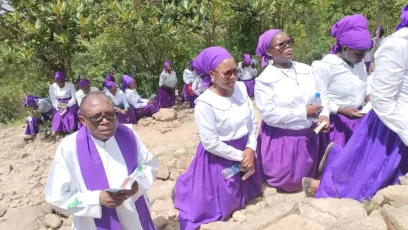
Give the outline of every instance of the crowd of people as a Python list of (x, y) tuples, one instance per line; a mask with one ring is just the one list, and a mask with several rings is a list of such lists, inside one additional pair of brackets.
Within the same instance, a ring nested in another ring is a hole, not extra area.
[[(378, 190), (398, 182), (400, 176), (408, 173), (408, 24), (408, 4), (403, 9), (397, 31), (373, 46), (373, 38), (368, 29), (368, 20), (362, 15), (352, 15), (342, 18), (331, 27), (331, 34), (337, 41), (329, 53), (311, 66), (294, 60), (293, 40), (282, 30), (272, 29), (263, 33), (259, 38), (255, 53), (260, 57), (263, 70), (258, 77), (255, 64), (249, 55), (244, 54), (242, 62), (238, 63), (227, 50), (221, 47), (210, 47), (202, 50), (183, 73), (182, 99), (193, 108), (200, 139), (195, 156), (187, 171), (178, 178), (174, 191), (174, 206), (178, 209), (181, 229), (198, 229), (202, 224), (224, 220), (260, 194), (263, 181), (281, 192), (304, 192), (309, 197), (351, 198), (360, 201), (371, 198)], [(160, 78), (158, 96), (154, 99), (142, 99), (136, 91), (135, 80), (126, 75), (121, 78), (122, 89), (118, 89), (113, 75), (107, 75), (102, 93), (91, 87), (86, 79), (81, 80), (77, 94), (73, 84), (66, 82), (64, 73), (56, 73), (54, 84), (50, 86), (50, 99), (27, 97), (24, 103), (40, 113), (40, 120), (28, 120), (27, 132), (36, 133), (35, 125), (44, 120), (53, 119), (53, 132), (73, 132), (80, 122), (82, 126), (79, 131), (63, 139), (57, 151), (46, 186), (46, 201), (72, 214), (74, 229), (155, 229), (148, 209), (149, 203), (145, 192), (152, 184), (158, 168), (157, 162), (134, 131), (120, 123), (132, 123), (143, 115), (150, 115), (159, 109), (174, 106), (177, 78), (170, 62), (166, 61)], [(262, 123), (258, 137), (252, 95), (261, 115)], [(374, 67), (363, 62), (364, 58), (372, 49), (376, 49), (374, 56)], [(371, 71), (372, 84), (367, 84), (368, 75)], [(365, 112), (363, 106), (373, 106)]]

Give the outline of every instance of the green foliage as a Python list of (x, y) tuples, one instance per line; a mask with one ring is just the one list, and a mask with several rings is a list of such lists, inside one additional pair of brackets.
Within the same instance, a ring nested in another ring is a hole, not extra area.
[(370, 31), (374, 31), (379, 22), (384, 26), (387, 35), (393, 32), (399, 20), (401, 8), (407, 2), (403, 0), (360, 1), (342, 0), (149, 0), (108, 0), (104, 1), (88, 0), (54, 0), (46, 1), (8, 0), (13, 10), (0, 15), (0, 122), (10, 122), (26, 115), (20, 103), (27, 94), (47, 96), (50, 83), (56, 70), (66, 69), (70, 81), (76, 83), (80, 77), (88, 77), (94, 86), (101, 87), (108, 69), (113, 63), (118, 66), (115, 76), (118, 82), (123, 73), (136, 77), (139, 93), (146, 98), (157, 91), (158, 79), (164, 60), (171, 60), (179, 80), (179, 88), (182, 84), (182, 73), (189, 60), (195, 57), (202, 48), (213, 45), (225, 46), (239, 62), (244, 52), (254, 55), (259, 34), (271, 28), (282, 29), (295, 39), (295, 60), (310, 64), (328, 52), (335, 41), (330, 35), (330, 26), (345, 15), (363, 13), (370, 21)]

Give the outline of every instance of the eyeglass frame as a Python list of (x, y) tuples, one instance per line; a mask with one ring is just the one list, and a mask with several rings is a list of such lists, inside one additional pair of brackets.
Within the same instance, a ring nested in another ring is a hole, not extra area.
[[(113, 110), (107, 112), (112, 112), (113, 116), (113, 118), (112, 119), (108, 119), (106, 112), (105, 114), (98, 115), (98, 114), (91, 116), (85, 116), (81, 114), (80, 115), (85, 118), (92, 123), (96, 124), (100, 124), (103, 120), (104, 118), (111, 122), (115, 120), (117, 120), (118, 117), (116, 112)], [(96, 118), (94, 117), (100, 117), (97, 120), (93, 121), (92, 119)]]
[[(215, 72), (221, 75), (224, 80), (228, 80), (231, 79), (231, 78), (233, 75), (237, 77), (239, 73), (239, 70), (236, 68), (235, 67), (232, 71), (231, 69), (223, 73), (219, 72), (215, 70), (212, 71)], [(231, 73), (227, 73), (229, 72), (231, 71)], [(228, 76), (228, 78), (225, 77)]]
[(288, 40), (284, 41), (272, 46), (270, 46), (270, 48), (278, 50), (282, 50), (286, 48), (288, 45), (292, 47), (294, 46), (294, 38), (289, 38)]

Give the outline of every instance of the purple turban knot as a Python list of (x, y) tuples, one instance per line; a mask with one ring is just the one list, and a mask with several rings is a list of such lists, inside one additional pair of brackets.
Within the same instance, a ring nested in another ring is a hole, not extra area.
[(85, 87), (89, 85), (89, 80), (85, 78), (84, 78), (80, 80), (78, 84), (79, 87), (81, 88)]
[(24, 107), (33, 107), (35, 104), (35, 100), (38, 98), (32, 95), (28, 95), (26, 99), (24, 99), (23, 103)]
[(65, 81), (65, 74), (66, 73), (62, 72), (59, 71), (55, 73), (55, 81)]
[(132, 84), (135, 80), (131, 77), (127, 75), (123, 75), (121, 79), (122, 89), (123, 93), (124, 92), (128, 89), (130, 84)]
[(105, 83), (106, 81), (110, 81), (115, 82), (115, 79), (113, 75), (109, 74), (105, 77), (105, 81), (103, 83), (103, 87), (106, 87)]
[(221, 47), (210, 47), (201, 51), (194, 61), (193, 65), (194, 69), (198, 75), (204, 74), (205, 75), (209, 75), (212, 70), (216, 69), (216, 68), (220, 63), (226, 59), (231, 58), (233, 58), (232, 57), (231, 53), (230, 55), (227, 50)]
[(363, 50), (372, 48), (372, 42), (370, 34), (368, 30), (368, 21), (364, 16), (360, 14), (355, 14), (357, 15), (352, 15), (344, 17), (333, 25), (331, 29), (331, 33), (332, 37), (336, 38), (336, 45), (332, 47), (330, 53), (333, 54), (340, 52), (341, 46), (346, 46), (352, 49), (359, 50)]
[(248, 54), (243, 54), (243, 60), (246, 65), (250, 65), (251, 63), (251, 56)]
[(275, 29), (270, 29), (262, 34), (259, 38), (258, 40), (258, 44), (255, 51), (258, 56), (261, 57), (262, 61), (261, 63), (262, 67), (266, 66), (268, 64), (268, 60), (270, 60), (270, 58), (267, 53), (267, 51), (272, 40), (277, 33), (282, 32), (281, 30)]
[(172, 63), (168, 60), (164, 62), (164, 68), (166, 68), (172, 65)]
[(396, 30), (400, 30), (401, 28), (406, 27), (408, 26), (408, 4), (402, 9), (401, 16), (401, 22), (396, 28)]
[(107, 80), (104, 82), (104, 84), (107, 89), (111, 89), (112, 87), (116, 87), (117, 88), (116, 84), (114, 82)]

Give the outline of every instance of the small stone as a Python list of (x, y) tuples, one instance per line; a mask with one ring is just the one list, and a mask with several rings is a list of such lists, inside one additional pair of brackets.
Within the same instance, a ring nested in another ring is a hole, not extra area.
[(173, 170), (170, 174), (170, 178), (172, 181), (176, 181), (181, 174), (180, 173), (178, 170)]
[(160, 217), (156, 217), (153, 221), (154, 225), (156, 226), (157, 230), (161, 230), (162, 229), (167, 225), (167, 220), (162, 216), (158, 216)]
[(276, 188), (268, 187), (267, 186), (263, 192), (263, 196), (266, 197), (272, 196), (277, 194), (277, 192)]
[(0, 217), (3, 217), (7, 211), (7, 207), (3, 206), (5, 207), (0, 207)]
[(191, 159), (186, 157), (181, 158), (177, 163), (177, 166), (175, 166), (179, 169), (186, 170), (189, 166), (191, 162)]
[(260, 212), (261, 208), (261, 207), (260, 203), (256, 203), (258, 204), (251, 204), (246, 207), (246, 209), (247, 213), (251, 213), (255, 215), (256, 215)]
[(173, 159), (175, 158), (171, 159), (172, 160), (168, 161), (166, 165), (167, 165), (167, 167), (171, 169), (176, 167), (177, 159)]
[(11, 206), (9, 207), (13, 208), (17, 208), (19, 206), (15, 203), (9, 205)]
[(174, 220), (175, 219), (177, 215), (177, 211), (175, 210), (170, 210), (167, 214), (167, 218), (170, 220)]
[(166, 165), (161, 165), (163, 166), (160, 166), (156, 175), (156, 177), (157, 179), (166, 180), (168, 179), (170, 174), (168, 169)]
[(45, 215), (46, 214), (52, 214), (53, 212), (53, 210), (51, 206), (47, 203), (42, 203), (41, 206), (41, 208)]
[(24, 153), (20, 155), (20, 159), (23, 159), (28, 157), (31, 155), (28, 153)]
[(8, 173), (11, 174), (14, 168), (12, 165), (9, 165), (8, 169)]
[(53, 214), (48, 214), (44, 217), (43, 221), (45, 226), (48, 227), (55, 229), (59, 227), (60, 227), (60, 226), (62, 222), (62, 220), (57, 216)]
[(232, 214), (232, 218), (237, 222), (242, 223), (246, 222), (247, 220), (246, 216), (239, 211), (237, 211)]

